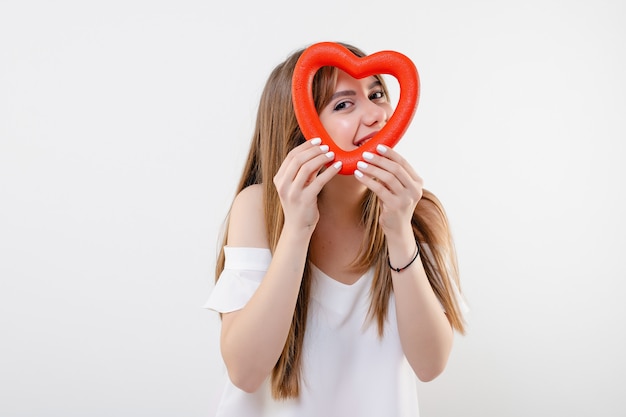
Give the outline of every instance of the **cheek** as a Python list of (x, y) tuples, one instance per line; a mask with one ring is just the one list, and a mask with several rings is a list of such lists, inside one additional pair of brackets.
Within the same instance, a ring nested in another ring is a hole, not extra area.
[(341, 140), (345, 136), (351, 137), (355, 131), (354, 124), (349, 117), (335, 117), (333, 118), (329, 118), (326, 122), (321, 119), (322, 123), (326, 130), (332, 138), (336, 141)]

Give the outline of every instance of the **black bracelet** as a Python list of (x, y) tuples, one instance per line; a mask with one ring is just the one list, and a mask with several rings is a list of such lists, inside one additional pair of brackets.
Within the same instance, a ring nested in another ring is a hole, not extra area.
[(405, 269), (407, 268), (416, 260), (420, 253), (420, 247), (418, 242), (416, 240), (416, 252), (413, 258), (408, 264), (403, 267), (399, 268), (394, 268), (391, 264), (389, 257), (388, 258), (388, 264), (391, 269), (396, 272), (400, 272)]

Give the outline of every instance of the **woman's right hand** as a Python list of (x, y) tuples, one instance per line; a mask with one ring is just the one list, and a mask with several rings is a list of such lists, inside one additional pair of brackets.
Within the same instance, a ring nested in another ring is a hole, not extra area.
[(321, 145), (320, 138), (314, 138), (298, 146), (289, 152), (278, 171), (273, 180), (282, 205), (285, 217), (285, 224), (297, 228), (308, 229), (312, 233), (319, 219), (319, 212), (317, 204), (318, 195), (326, 183), (338, 173), (341, 167), (341, 161), (338, 161), (320, 173), (321, 169), (335, 158), (334, 152), (329, 152), (328, 145)]

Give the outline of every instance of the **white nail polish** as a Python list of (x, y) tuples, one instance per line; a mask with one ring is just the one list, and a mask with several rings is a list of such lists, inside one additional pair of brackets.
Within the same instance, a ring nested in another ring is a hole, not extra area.
[(357, 163), (357, 167), (361, 169), (367, 169), (368, 165), (368, 164), (362, 161), (358, 161)]
[(355, 170), (354, 173), (355, 176), (359, 178), (362, 178), (363, 177), (363, 173), (358, 170)]
[(338, 161), (333, 164), (333, 168), (340, 169), (342, 165), (342, 161)]
[(329, 151), (329, 146), (327, 145), (321, 145), (320, 148), (323, 153), (325, 153)]
[(310, 143), (315, 146), (321, 144), (321, 139), (319, 138), (314, 138), (310, 140)]
[(330, 151), (325, 154), (327, 158), (332, 159), (334, 158), (335, 154), (334, 152)]
[(372, 160), (374, 156), (372, 153), (366, 151), (365, 153), (364, 151), (362, 155), (364, 159), (368, 160)]
[(379, 144), (378, 146), (377, 144), (376, 150), (381, 154), (385, 154), (387, 150), (388, 149), (384, 146)]

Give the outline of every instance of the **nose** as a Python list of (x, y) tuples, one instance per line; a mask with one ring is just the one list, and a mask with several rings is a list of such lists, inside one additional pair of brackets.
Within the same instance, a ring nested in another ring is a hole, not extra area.
[(382, 106), (378, 104), (371, 101), (368, 101), (365, 107), (363, 115), (363, 123), (368, 126), (374, 126), (378, 124), (384, 125), (388, 118), (387, 110)]

